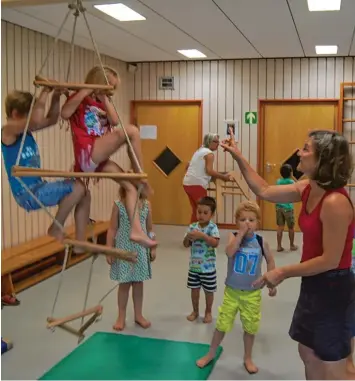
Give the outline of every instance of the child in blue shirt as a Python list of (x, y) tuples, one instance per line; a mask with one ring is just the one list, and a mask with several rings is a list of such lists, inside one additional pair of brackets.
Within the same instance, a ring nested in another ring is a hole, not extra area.
[(214, 293), (217, 289), (216, 262), (216, 249), (219, 243), (220, 234), (216, 224), (211, 221), (216, 209), (216, 202), (214, 198), (206, 196), (200, 199), (197, 206), (197, 215), (198, 221), (190, 225), (183, 241), (184, 247), (191, 247), (191, 252), (188, 277), (187, 287), (191, 289), (191, 295), (193, 310), (191, 314), (186, 318), (190, 321), (195, 321), (199, 316), (199, 307), (200, 293), (201, 285), (204, 290), (206, 299), (206, 304), (205, 315), (203, 323), (212, 323), (212, 308), (214, 297)]

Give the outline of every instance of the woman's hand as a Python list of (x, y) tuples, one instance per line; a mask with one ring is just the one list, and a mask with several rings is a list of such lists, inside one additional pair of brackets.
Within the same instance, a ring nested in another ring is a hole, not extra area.
[(229, 132), (230, 138), (223, 140), (221, 144), (220, 142), (220, 146), (226, 151), (232, 154), (238, 155), (241, 154), (240, 150), (238, 149), (237, 144), (235, 140), (235, 136), (233, 132), (232, 128), (229, 128)]
[(283, 272), (280, 268), (276, 268), (272, 270), (265, 273), (258, 279), (253, 283), (253, 287), (257, 288), (259, 287), (264, 288), (262, 287), (266, 286), (269, 288), (274, 288), (278, 285), (283, 281), (285, 280), (285, 277)]

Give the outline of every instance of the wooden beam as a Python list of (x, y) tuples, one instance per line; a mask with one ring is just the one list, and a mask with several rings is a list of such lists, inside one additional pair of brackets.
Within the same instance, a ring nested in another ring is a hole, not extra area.
[(88, 89), (98, 90), (113, 91), (115, 87), (108, 85), (89, 84), (83, 83), (73, 83), (59, 82), (47, 80), (36, 80), (32, 83), (36, 86), (38, 86), (61, 89), (75, 90)]
[(86, 249), (88, 252), (108, 255), (119, 259), (131, 262), (137, 262), (137, 254), (133, 252), (130, 252), (119, 249), (114, 248), (104, 245), (95, 244), (88, 242), (81, 241), (70, 239), (64, 239), (64, 244), (66, 244)]
[(68, 4), (70, 0), (1, 0), (1, 7), (18, 7), (27, 6), (44, 5), (48, 5), (64, 3)]
[(34, 177), (41, 176), (39, 177), (75, 178), (98, 178), (115, 179), (132, 181), (133, 180), (147, 179), (147, 173), (118, 173), (90, 172), (73, 172), (57, 170), (49, 170), (37, 168), (26, 167), (16, 166), (12, 166), (12, 175), (15, 177)]
[(104, 308), (100, 305), (93, 307), (82, 312), (77, 313), (64, 318), (56, 319), (52, 317), (47, 318), (47, 328), (53, 328), (57, 326), (60, 326), (71, 321), (79, 319), (79, 318), (87, 316), (92, 314), (96, 314), (101, 315)]
[[(74, 328), (64, 323), (63, 324), (56, 326), (66, 331), (75, 335), (76, 336), (80, 339), (85, 337), (81, 331)], [(48, 317), (47, 320), (48, 323), (52, 323), (56, 321), (54, 320), (56, 319)], [(54, 328), (53, 326), (52, 328)]]

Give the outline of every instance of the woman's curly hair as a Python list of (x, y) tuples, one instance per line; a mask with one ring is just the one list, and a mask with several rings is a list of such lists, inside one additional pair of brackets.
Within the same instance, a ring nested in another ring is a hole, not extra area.
[(351, 177), (353, 170), (352, 156), (350, 150), (349, 143), (345, 137), (337, 132), (328, 130), (318, 130), (310, 132), (309, 137), (312, 138), (315, 152), (316, 164), (316, 168), (312, 178), (320, 187), (326, 190), (345, 187)]

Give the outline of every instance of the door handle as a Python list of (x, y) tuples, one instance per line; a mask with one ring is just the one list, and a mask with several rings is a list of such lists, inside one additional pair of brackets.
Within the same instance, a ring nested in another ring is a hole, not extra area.
[(272, 172), (272, 171), (276, 166), (276, 164), (272, 164), (268, 162), (266, 162), (265, 166), (266, 170), (268, 173)]

